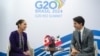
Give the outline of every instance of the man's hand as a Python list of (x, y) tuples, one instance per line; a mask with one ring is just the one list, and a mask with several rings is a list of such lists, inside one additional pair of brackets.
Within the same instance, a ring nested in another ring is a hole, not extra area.
[(79, 53), (81, 52), (78, 51), (74, 48), (72, 48), (71, 55), (74, 56)]

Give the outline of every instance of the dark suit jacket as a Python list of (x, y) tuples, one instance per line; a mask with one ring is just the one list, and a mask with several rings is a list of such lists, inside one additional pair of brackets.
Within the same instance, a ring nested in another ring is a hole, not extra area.
[(80, 50), (80, 54), (77, 55), (82, 56), (94, 56), (94, 42), (93, 35), (92, 31), (86, 28), (84, 28), (83, 32), (82, 36), (83, 34), (82, 39), (82, 43), (80, 45), (78, 32), (76, 29), (73, 33), (73, 37), (71, 43), (71, 49), (73, 47), (77, 49), (79, 52)]
[[(18, 31), (15, 31), (11, 32), (11, 34), (9, 40), (10, 38), (10, 49), (9, 56), (26, 56), (23, 54), (23, 50), (19, 48), (19, 36)], [(23, 34), (24, 40), (24, 51), (27, 51), (28, 50), (27, 41), (27, 35), (24, 31), (22, 34)]]

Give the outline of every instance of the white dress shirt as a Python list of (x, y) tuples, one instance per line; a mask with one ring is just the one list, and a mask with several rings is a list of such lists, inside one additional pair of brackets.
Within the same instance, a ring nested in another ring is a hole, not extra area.
[(81, 35), (81, 40), (82, 42), (83, 31), (84, 31), (84, 27), (82, 27), (81, 31), (80, 29)]

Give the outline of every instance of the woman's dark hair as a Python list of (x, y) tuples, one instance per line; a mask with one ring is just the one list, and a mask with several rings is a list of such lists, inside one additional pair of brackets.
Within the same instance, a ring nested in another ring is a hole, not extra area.
[(82, 16), (78, 16), (72, 19), (74, 20), (74, 21), (80, 24), (81, 22), (83, 27), (85, 23), (85, 22), (84, 18)]
[(18, 27), (19, 29), (19, 26), (18, 25), (23, 23), (25, 20), (21, 19), (17, 21), (16, 24)]

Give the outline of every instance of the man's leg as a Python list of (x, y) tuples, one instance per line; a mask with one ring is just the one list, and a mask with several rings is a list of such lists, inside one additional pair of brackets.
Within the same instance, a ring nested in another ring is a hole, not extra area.
[(76, 56), (95, 56), (91, 54), (89, 54), (83, 53), (85, 54), (79, 53), (81, 54), (76, 54)]

